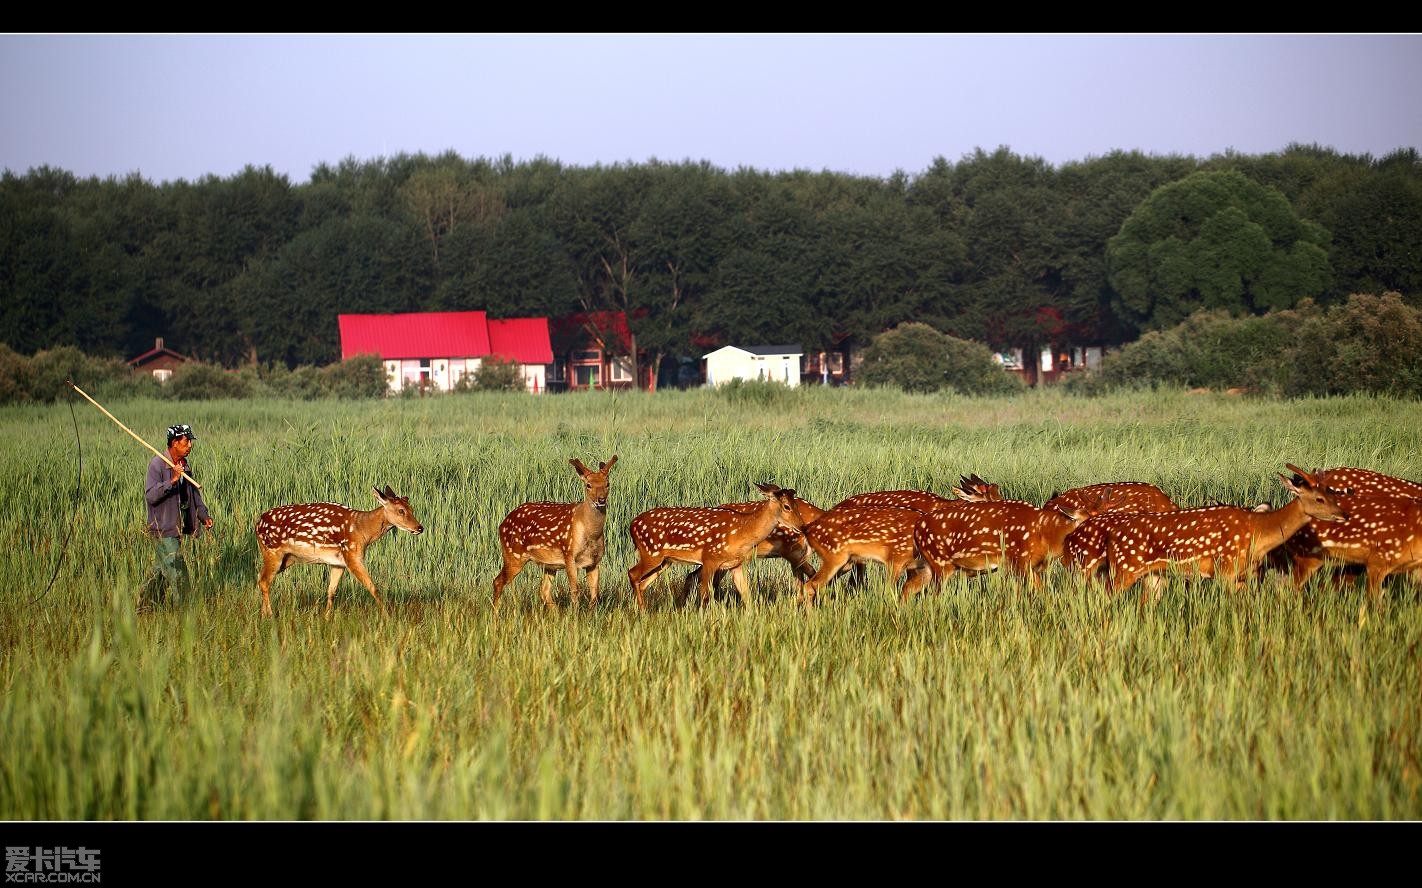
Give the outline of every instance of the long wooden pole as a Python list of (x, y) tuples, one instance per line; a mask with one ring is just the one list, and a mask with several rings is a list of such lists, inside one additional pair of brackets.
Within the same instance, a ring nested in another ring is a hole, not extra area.
[[(65, 380), (71, 387), (138, 442), (158, 456), (173, 469), (178, 468), (167, 455), (154, 448), (131, 430), (114, 416), (100, 404), (71, 381)], [(202, 485), (184, 471), (180, 470), (181, 476), (185, 478), (197, 489), (201, 489)]]

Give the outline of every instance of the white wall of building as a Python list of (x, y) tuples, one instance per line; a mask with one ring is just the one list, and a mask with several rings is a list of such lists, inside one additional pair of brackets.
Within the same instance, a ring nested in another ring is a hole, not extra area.
[(762, 356), (749, 353), (734, 347), (728, 346), (706, 355), (708, 385), (718, 386), (737, 378), (745, 380), (770, 380), (792, 387), (800, 386), (800, 354), (793, 354)]

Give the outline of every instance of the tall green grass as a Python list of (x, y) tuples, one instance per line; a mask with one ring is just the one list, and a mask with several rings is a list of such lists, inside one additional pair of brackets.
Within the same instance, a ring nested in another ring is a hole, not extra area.
[[(879, 571), (861, 592), (835, 584), (812, 614), (795, 603), (784, 562), (752, 564), (753, 606), (672, 607), (675, 567), (652, 588), (650, 613), (639, 613), (626, 582), (630, 518), (651, 506), (751, 499), (753, 481), (771, 478), (823, 506), (860, 491), (915, 486), (946, 493), (961, 473), (976, 472), (1016, 496), (1041, 502), (1056, 489), (1105, 480), (1151, 480), (1182, 503), (1284, 501), (1282, 465), (1360, 465), (1422, 479), (1422, 428), (1414, 403), (1366, 398), (1281, 402), (1165, 393), (1082, 400), (1047, 391), (999, 399), (811, 389), (759, 404), (706, 392), (542, 397), (487, 395), (365, 403), (127, 401), (109, 407), (153, 442), (171, 422), (191, 422), (200, 436), (192, 459), (217, 521), (216, 533), (184, 545), (199, 599), (135, 614), (133, 598), (153, 559), (142, 530), (145, 453), (89, 406), (78, 406), (85, 476), (75, 512), (73, 433), (65, 406), (0, 408), (6, 498), (0, 626), (0, 817), (25, 819), (802, 818), (1418, 818), (1422, 812), (1422, 617), (1417, 586), (1396, 577), (1376, 607), (1356, 584), (1313, 583), (1300, 594), (1271, 578), (1237, 593), (1175, 577), (1154, 602), (1109, 597), (1054, 568), (1041, 591), (996, 574), (900, 605)], [(342, 580), (332, 620), (323, 620), (325, 569), (298, 565), (274, 581), (275, 620), (259, 619), (253, 522), (279, 503), (330, 500), (371, 508), (371, 486), (388, 484), (409, 498), (427, 533), (375, 542), (366, 561), (392, 612), (385, 620), (353, 579)], [(533, 568), (509, 586), (497, 616), (490, 609), (491, 581), (500, 564), (495, 526), (524, 500), (574, 500), (582, 490), (567, 459), (602, 460), (617, 452), (599, 606), (572, 607), (560, 577), (554, 613), (541, 607)], [(39, 601), (70, 521), (76, 529), (59, 581)]]

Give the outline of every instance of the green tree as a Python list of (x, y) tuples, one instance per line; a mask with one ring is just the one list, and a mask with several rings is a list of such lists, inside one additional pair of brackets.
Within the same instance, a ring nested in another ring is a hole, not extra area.
[(931, 392), (947, 387), (965, 394), (985, 394), (1011, 391), (1021, 387), (1019, 380), (998, 366), (986, 346), (947, 335), (924, 323), (908, 322), (877, 336), (867, 350), (859, 375), (860, 381), (869, 386), (895, 385), (909, 392)]
[(1330, 283), (1326, 231), (1316, 224), (1299, 219), (1283, 195), (1236, 172), (1198, 172), (1180, 181), (1160, 187), (1135, 210), (1107, 245), (1110, 280), (1118, 296), (1117, 306), (1127, 318), (1145, 328), (1169, 327), (1197, 309), (1222, 309), (1238, 314), (1288, 308), (1304, 297), (1318, 297), (1327, 291)]

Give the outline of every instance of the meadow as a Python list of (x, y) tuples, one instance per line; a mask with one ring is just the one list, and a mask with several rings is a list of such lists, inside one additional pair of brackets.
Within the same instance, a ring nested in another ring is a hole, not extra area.
[[(1282, 467), (1361, 466), (1422, 480), (1422, 420), (1417, 403), (1364, 397), (1283, 401), (1163, 392), (1084, 399), (1049, 390), (996, 399), (839, 389), (768, 392), (754, 388), (735, 393), (472, 395), (376, 402), (128, 401), (106, 405), (153, 444), (172, 422), (192, 423), (199, 438), (191, 460), (217, 523), (212, 535), (185, 543), (193, 594), (137, 613), (134, 600), (154, 557), (143, 531), (142, 479), (150, 455), (86, 403), (76, 405), (84, 474), (75, 505), (75, 432), (65, 404), (0, 408), (0, 461), (6, 481), (0, 602), (0, 819), (1419, 819), (1422, 811), (1422, 590), (1407, 577), (1390, 579), (1382, 602), (1369, 602), (1359, 583), (1313, 582), (1297, 593), (1273, 574), (1236, 592), (1176, 575), (1150, 603), (1089, 588), (1055, 565), (1039, 590), (1002, 575), (954, 581), (905, 605), (873, 567), (867, 589), (832, 584), (811, 613), (796, 601), (784, 561), (752, 564), (753, 602), (675, 608), (671, 593), (685, 571), (669, 568), (640, 613), (627, 583), (629, 520), (649, 507), (752, 499), (752, 482), (772, 479), (824, 507), (858, 491), (915, 487), (947, 494), (961, 473), (976, 472), (1012, 496), (1042, 503), (1054, 490), (1106, 480), (1149, 480), (1183, 504), (1285, 502)], [(394, 534), (373, 544), (366, 561), (391, 611), (386, 619), (348, 573), (325, 620), (325, 567), (295, 566), (273, 582), (274, 619), (260, 619), (253, 522), (280, 503), (330, 500), (371, 509), (375, 484), (408, 496), (425, 534)], [(539, 602), (535, 567), (511, 583), (496, 615), (490, 604), (500, 519), (522, 501), (582, 497), (569, 457), (594, 464), (615, 454), (601, 602), (574, 606), (560, 574), (554, 612)], [(57, 583), (45, 593), (68, 528), (74, 531)]]

